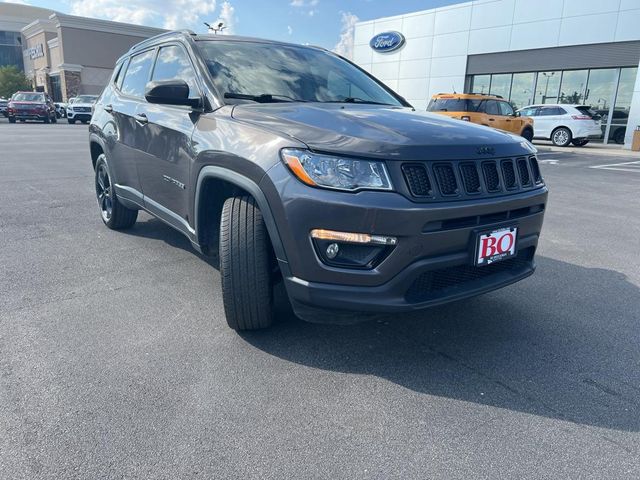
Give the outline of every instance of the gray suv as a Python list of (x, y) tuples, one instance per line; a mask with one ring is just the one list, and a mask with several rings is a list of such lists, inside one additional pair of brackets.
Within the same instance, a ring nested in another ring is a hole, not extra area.
[(415, 111), (403, 98), (351, 62), (324, 49), (248, 38), (172, 32), (141, 42), (118, 60), (112, 78), (96, 104), (90, 127), (90, 149), (95, 175), (95, 187), (102, 220), (110, 229), (132, 228), (141, 208), (188, 236), (198, 253), (219, 256), (225, 314), (230, 328), (246, 330), (268, 327), (273, 321), (274, 286), (282, 281), (294, 312), (305, 321), (344, 323), (366, 319), (377, 313), (407, 312), (480, 294), (511, 284), (534, 273), (534, 257), (548, 197), (532, 145), (521, 137), (437, 115)]

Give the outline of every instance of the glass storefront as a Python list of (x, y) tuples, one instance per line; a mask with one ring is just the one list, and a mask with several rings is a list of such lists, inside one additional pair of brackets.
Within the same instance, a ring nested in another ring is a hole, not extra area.
[(547, 71), (505, 74), (488, 74), (469, 76), (467, 82), (469, 92), (499, 95), (508, 100), (518, 109), (531, 104), (549, 104), (560, 103), (590, 105), (602, 118), (603, 139), (607, 138), (607, 142), (624, 143), (627, 122), (637, 71), (635, 67), (619, 68)]
[(23, 59), (21, 34), (17, 32), (0, 31), (0, 66), (15, 65), (21, 70), (24, 70)]

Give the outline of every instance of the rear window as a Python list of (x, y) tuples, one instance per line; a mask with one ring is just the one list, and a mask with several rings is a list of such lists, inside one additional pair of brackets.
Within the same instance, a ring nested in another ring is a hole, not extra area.
[(481, 100), (471, 99), (464, 99), (436, 98), (431, 100), (427, 108), (427, 111), (438, 112), (436, 111), (457, 112), (474, 112), (478, 111)]
[(592, 119), (597, 120), (601, 118), (601, 115), (597, 112), (596, 111), (591, 109), (591, 107), (587, 106), (578, 106), (576, 107), (583, 115), (587, 115), (592, 118)]

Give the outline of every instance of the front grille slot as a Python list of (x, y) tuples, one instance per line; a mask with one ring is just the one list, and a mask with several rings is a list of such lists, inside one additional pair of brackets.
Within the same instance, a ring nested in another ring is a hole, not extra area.
[(460, 170), (466, 192), (470, 194), (479, 193), (480, 191), (480, 180), (478, 172), (476, 167), (474, 163), (464, 163), (460, 165)]
[(432, 189), (430, 179), (425, 166), (418, 164), (406, 164), (402, 166), (403, 172), (410, 191), (413, 196), (420, 197), (427, 197), (432, 195)]
[(500, 180), (497, 167), (495, 162), (483, 162), (482, 166), (484, 177), (488, 192), (496, 192), (500, 190)]
[(517, 186), (515, 172), (512, 160), (502, 160), (501, 165), (505, 186), (506, 189), (511, 190), (515, 189)]
[(458, 186), (454, 170), (451, 164), (435, 164), (434, 169), (437, 182), (442, 195), (456, 195), (458, 192)]
[(533, 254), (533, 247), (521, 251), (513, 258), (485, 266), (479, 267), (471, 265), (463, 265), (426, 272), (417, 277), (404, 296), (408, 302), (415, 303), (433, 300), (455, 294), (469, 288), (473, 288), (490, 277), (496, 277), (508, 272), (516, 274), (523, 273), (527, 270), (532, 268), (531, 261)]
[(516, 160), (520, 179), (520, 184), (523, 186), (531, 186), (531, 180), (528, 168), (528, 163), (525, 158), (520, 158)]
[(529, 161), (531, 168), (532, 173), (534, 182), (538, 184), (542, 183), (542, 178), (539, 166), (536, 157), (530, 157)]

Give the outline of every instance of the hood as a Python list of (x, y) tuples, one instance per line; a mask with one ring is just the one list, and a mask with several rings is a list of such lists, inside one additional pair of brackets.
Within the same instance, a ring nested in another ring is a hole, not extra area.
[(46, 102), (42, 101), (10, 101), (9, 103), (13, 106), (47, 106)]
[[(232, 111), (233, 118), (279, 132), (297, 139), (314, 151), (399, 160), (452, 159), (477, 159), (479, 155), (491, 150), (494, 157), (523, 155), (535, 152), (535, 148), (523, 138), (489, 128), (435, 114), (414, 111), (410, 108), (374, 105), (334, 104), (275, 103), (271, 104), (237, 104)], [(481, 154), (478, 147), (492, 147), (483, 149)]]

